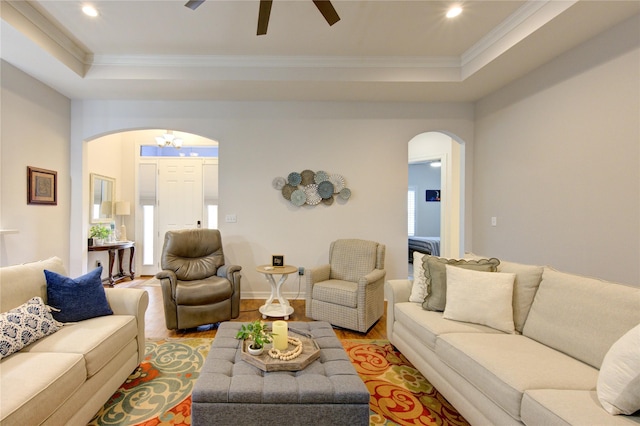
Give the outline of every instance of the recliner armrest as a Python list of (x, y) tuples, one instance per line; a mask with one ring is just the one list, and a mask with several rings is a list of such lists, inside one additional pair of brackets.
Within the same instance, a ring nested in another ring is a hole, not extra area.
[(237, 272), (241, 271), (242, 267), (238, 265), (229, 265), (225, 264), (218, 268), (215, 274), (219, 277), (227, 278), (228, 280), (232, 282), (234, 281), (233, 275), (236, 271)]
[(365, 284), (368, 284), (376, 282), (382, 279), (384, 279), (386, 272), (384, 269), (374, 269), (366, 275), (362, 277), (359, 281), (362, 282), (363, 278), (365, 280)]
[[(170, 293), (173, 298), (175, 298), (175, 293), (177, 285), (177, 277), (174, 271), (170, 270), (163, 270), (155, 274), (156, 279), (160, 281), (162, 287), (165, 287), (165, 280), (169, 280)], [(165, 292), (164, 288), (162, 292)]]
[(307, 277), (307, 283), (314, 284), (317, 282), (325, 281), (330, 279), (331, 269), (330, 264), (325, 264), (323, 265), (317, 266), (310, 269), (307, 269), (306, 273)]

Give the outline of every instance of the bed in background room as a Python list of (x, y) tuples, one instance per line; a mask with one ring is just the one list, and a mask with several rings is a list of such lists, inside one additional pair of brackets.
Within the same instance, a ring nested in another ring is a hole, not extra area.
[(440, 237), (430, 237), (412, 236), (408, 236), (408, 254), (409, 262), (412, 263), (413, 259), (413, 252), (416, 251), (427, 254), (435, 256), (440, 256)]

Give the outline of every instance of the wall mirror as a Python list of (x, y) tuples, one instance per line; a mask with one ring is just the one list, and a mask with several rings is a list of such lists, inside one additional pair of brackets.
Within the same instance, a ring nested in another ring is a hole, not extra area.
[(90, 176), (90, 213), (91, 223), (107, 223), (114, 220), (115, 179), (113, 178), (91, 173)]

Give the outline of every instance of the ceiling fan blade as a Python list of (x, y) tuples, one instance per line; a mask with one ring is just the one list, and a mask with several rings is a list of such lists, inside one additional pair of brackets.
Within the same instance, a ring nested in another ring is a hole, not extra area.
[(190, 0), (184, 5), (187, 7), (193, 10), (195, 10), (206, 0)]
[(330, 26), (331, 26), (340, 20), (340, 18), (329, 0), (313, 0), (314, 3), (323, 16)]
[(267, 33), (267, 29), (269, 21), (272, 4), (272, 0), (260, 0), (258, 21), (257, 30), (257, 35), (264, 35)]

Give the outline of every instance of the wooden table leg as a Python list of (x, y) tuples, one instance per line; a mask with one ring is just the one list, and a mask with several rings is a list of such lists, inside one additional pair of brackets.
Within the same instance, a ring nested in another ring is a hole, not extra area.
[(112, 287), (114, 286), (113, 269), (114, 262), (115, 258), (115, 249), (110, 249), (108, 250), (109, 256), (109, 269), (108, 274), (109, 286)]
[(119, 272), (119, 276), (124, 276), (123, 271), (123, 259), (124, 249), (118, 249), (118, 256)]
[(129, 267), (131, 280), (134, 280), (135, 272), (134, 260), (135, 246), (132, 246), (129, 248), (130, 252)]

